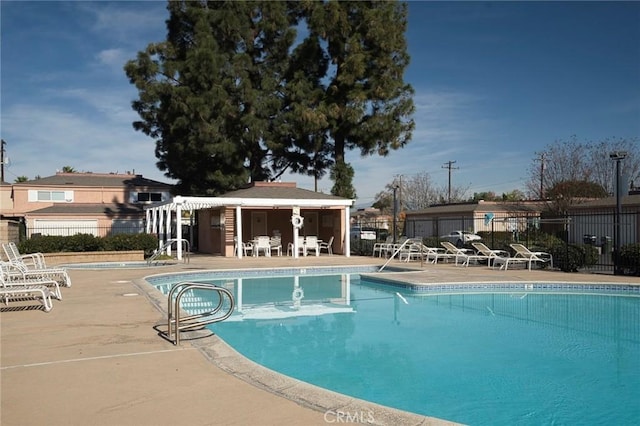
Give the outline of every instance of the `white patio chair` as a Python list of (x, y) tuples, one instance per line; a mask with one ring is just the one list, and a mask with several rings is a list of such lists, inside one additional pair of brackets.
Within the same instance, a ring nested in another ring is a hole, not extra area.
[(278, 257), (282, 255), (282, 250), (281, 237), (279, 236), (274, 236), (270, 237), (270, 249), (272, 252), (275, 251)]
[(262, 253), (267, 257), (271, 257), (271, 245), (269, 236), (259, 236), (255, 241), (253, 247), (253, 256), (258, 257)]
[(319, 245), (317, 236), (306, 236), (304, 240), (304, 253), (305, 257), (309, 252), (315, 252), (315, 256), (319, 256), (320, 252), (320, 247)]
[(234, 236), (234, 243), (235, 247), (234, 250), (236, 254), (236, 257), (239, 253), (239, 250), (242, 250), (242, 254), (245, 256), (250, 256), (253, 252), (253, 244), (249, 242), (238, 244), (238, 238)]
[[(297, 241), (298, 250), (298, 254), (302, 254), (303, 256), (306, 252), (305, 251), (305, 237), (303, 236), (298, 236)], [(293, 255), (294, 253), (295, 247), (294, 242), (289, 242), (287, 248), (287, 256)]]
[(329, 255), (333, 255), (332, 249), (332, 245), (334, 240), (334, 236), (332, 236), (329, 240), (328, 242), (320, 241), (319, 244), (319, 250), (321, 253), (324, 249)]

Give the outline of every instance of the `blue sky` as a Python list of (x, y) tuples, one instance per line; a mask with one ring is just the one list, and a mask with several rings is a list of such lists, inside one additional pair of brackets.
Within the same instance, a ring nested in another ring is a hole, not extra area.
[[(428, 173), (436, 185), (446, 187), (449, 178), (445, 163), (455, 161), (451, 184), (467, 188), (469, 197), (475, 192), (524, 190), (534, 158), (549, 144), (575, 136), (582, 141), (640, 137), (640, 2), (410, 2), (407, 36), (411, 63), (404, 77), (415, 88), (416, 126), (410, 145), (385, 157), (359, 157), (358, 153), (349, 153), (347, 158), (354, 167), (358, 206), (372, 204), (375, 195), (399, 175), (406, 179), (419, 173)], [(161, 1), (77, 2), (1, 1), (1, 135), (11, 164), (5, 166), (5, 180), (11, 182), (18, 176), (48, 176), (65, 166), (97, 173), (132, 171), (162, 182), (171, 182), (155, 167), (154, 141), (133, 129), (131, 123), (138, 118), (129, 105), (138, 94), (123, 72), (123, 64), (149, 43), (165, 39), (166, 3)], [(282, 180), (297, 181), (299, 187), (314, 190), (313, 178), (292, 175)], [(318, 183), (319, 189), (329, 193), (332, 184), (326, 177)]]

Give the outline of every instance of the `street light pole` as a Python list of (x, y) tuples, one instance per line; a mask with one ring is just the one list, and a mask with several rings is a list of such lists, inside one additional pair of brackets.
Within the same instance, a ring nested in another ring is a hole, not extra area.
[(621, 181), (621, 175), (620, 164), (622, 160), (626, 158), (628, 152), (622, 151), (615, 151), (610, 154), (610, 158), (616, 162), (616, 182), (615, 186), (616, 196), (616, 207), (614, 223), (614, 250), (613, 255), (614, 271), (614, 275), (623, 275), (624, 273), (622, 266), (620, 264), (620, 259), (621, 237), (620, 233), (621, 229), (621, 187), (620, 189)]
[(393, 244), (395, 245), (397, 241), (397, 200), (396, 193), (398, 189), (399, 188), (396, 184), (393, 188)]

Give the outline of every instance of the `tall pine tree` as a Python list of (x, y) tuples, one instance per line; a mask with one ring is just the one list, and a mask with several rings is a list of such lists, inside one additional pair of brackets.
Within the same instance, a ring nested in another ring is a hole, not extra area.
[[(253, 1), (239, 2), (198, 1), (170, 1), (167, 41), (151, 44), (124, 67), (126, 74), (139, 91), (139, 98), (132, 103), (140, 118), (133, 127), (156, 139), (157, 166), (169, 177), (178, 179), (177, 191), (193, 195), (216, 195), (238, 187), (250, 180), (274, 179), (288, 170), (321, 178), (330, 170), (335, 184), (332, 193), (353, 199), (356, 195), (352, 182), (354, 170), (345, 160), (345, 150), (359, 149), (362, 155), (384, 155), (405, 145), (411, 137), (413, 104), (411, 87), (403, 81), (403, 73), (409, 61), (404, 34), (406, 27), (406, 4), (385, 1), (366, 2), (314, 1), (292, 2)], [(298, 29), (306, 31), (304, 37), (296, 39)]]

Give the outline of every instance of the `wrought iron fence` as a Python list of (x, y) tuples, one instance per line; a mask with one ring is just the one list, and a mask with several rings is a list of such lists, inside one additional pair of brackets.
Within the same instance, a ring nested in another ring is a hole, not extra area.
[[(397, 221), (396, 238), (404, 237), (440, 240), (444, 236), (455, 230), (471, 231), (479, 234), (488, 245), (495, 247), (511, 242), (520, 242), (528, 246), (537, 244), (546, 237), (553, 236), (567, 244), (586, 244), (594, 247), (598, 254), (597, 263), (588, 267), (591, 272), (613, 273), (615, 248), (640, 243), (640, 212), (622, 212), (620, 216), (620, 242), (615, 241), (616, 213), (610, 209), (604, 209), (600, 211), (592, 211), (585, 213), (576, 213), (563, 217), (546, 218), (536, 214), (520, 214), (498, 213), (482, 218), (474, 218), (467, 216), (440, 218), (409, 218), (405, 221)], [(393, 236), (393, 229), (381, 228), (389, 223), (370, 220), (351, 225), (366, 229), (376, 230), (376, 241), (367, 240), (351, 237), (352, 253), (367, 255), (372, 255), (374, 242), (381, 242)], [(640, 265), (636, 265), (636, 270), (640, 269)]]
[(120, 234), (135, 234), (145, 232), (145, 228), (140, 226), (123, 225), (101, 226), (87, 226), (80, 225), (76, 226), (61, 226), (49, 227), (43, 226), (27, 227), (25, 234), (27, 238), (31, 238), (41, 236), (71, 236), (79, 234), (88, 234), (98, 237), (102, 237)]

